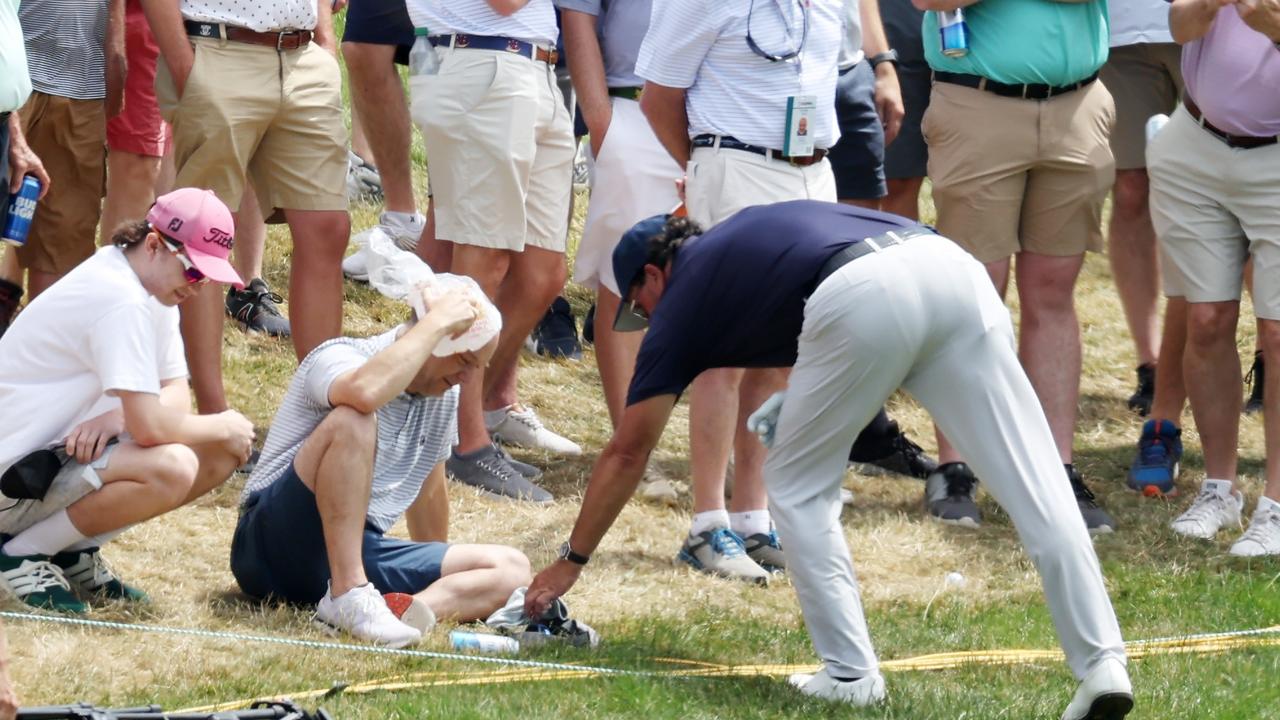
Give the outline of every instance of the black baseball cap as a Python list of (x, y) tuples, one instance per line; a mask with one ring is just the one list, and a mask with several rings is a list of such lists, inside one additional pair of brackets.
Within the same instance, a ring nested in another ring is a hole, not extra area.
[(662, 213), (645, 219), (636, 224), (624, 234), (613, 252), (612, 261), (615, 278), (622, 300), (614, 324), (615, 331), (624, 332), (642, 330), (648, 326), (648, 320), (643, 314), (639, 313), (627, 299), (631, 286), (640, 278), (648, 256), (648, 248), (650, 240), (661, 233), (669, 216)]

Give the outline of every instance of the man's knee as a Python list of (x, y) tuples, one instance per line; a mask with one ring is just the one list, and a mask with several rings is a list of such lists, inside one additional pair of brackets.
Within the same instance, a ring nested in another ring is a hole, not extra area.
[(314, 257), (319, 256), (333, 256), (340, 259), (348, 244), (351, 224), (349, 213), (343, 210), (303, 211), (288, 210), (286, 213), (292, 236), (300, 241), (294, 241), (293, 250), (294, 256)]
[(1187, 328), (1188, 344), (1200, 347), (1216, 346), (1225, 343), (1234, 343), (1236, 324), (1238, 317), (1238, 304), (1233, 302), (1214, 302), (1210, 303), (1190, 303), (1187, 312)]
[(155, 491), (167, 500), (166, 504), (176, 508), (188, 497), (195, 483), (199, 468), (199, 457), (190, 447), (178, 444), (169, 444), (152, 449), (151, 466), (142, 479), (152, 485)]
[(1149, 186), (1148, 177), (1145, 169), (1117, 170), (1114, 187), (1113, 210), (1114, 215), (1130, 218), (1137, 218), (1148, 212), (1148, 200)]
[(1258, 319), (1258, 338), (1267, 363), (1276, 366), (1280, 366), (1280, 320)]
[(372, 451), (376, 445), (377, 433), (377, 421), (375, 413), (363, 413), (348, 406), (340, 405), (332, 409), (315, 432), (323, 434), (323, 439), (327, 445), (353, 449), (365, 449)]
[(1023, 318), (1069, 314), (1074, 311), (1074, 291), (1082, 257), (1073, 258), (1055, 258), (1049, 262), (1038, 262), (1031, 270), (1023, 269), (1018, 274), (1018, 291), (1021, 304), (1021, 311)]

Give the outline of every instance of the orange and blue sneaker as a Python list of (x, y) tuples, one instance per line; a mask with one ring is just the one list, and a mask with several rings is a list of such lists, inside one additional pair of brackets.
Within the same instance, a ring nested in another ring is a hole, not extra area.
[(1137, 452), (1127, 476), (1127, 484), (1130, 489), (1149, 497), (1171, 497), (1177, 495), (1176, 481), (1183, 449), (1180, 437), (1182, 431), (1170, 420), (1148, 420), (1144, 425)]

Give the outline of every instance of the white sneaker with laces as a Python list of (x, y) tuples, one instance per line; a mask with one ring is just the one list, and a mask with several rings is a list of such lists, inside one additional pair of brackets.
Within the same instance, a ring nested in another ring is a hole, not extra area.
[(576, 443), (546, 428), (533, 410), (517, 403), (497, 410), (484, 412), (485, 424), (491, 436), (502, 443), (527, 448), (537, 448), (564, 455), (576, 456), (582, 453), (581, 447)]
[(1187, 510), (1172, 522), (1172, 529), (1181, 535), (1203, 539), (1209, 539), (1215, 536), (1219, 530), (1228, 525), (1240, 527), (1244, 499), (1242, 495), (1233, 491), (1231, 481), (1207, 479), (1203, 482), (1200, 492)]
[(1232, 546), (1229, 551), (1232, 556), (1243, 557), (1256, 557), (1272, 555), (1280, 555), (1280, 504), (1263, 498), (1258, 503), (1247, 530)]
[(338, 630), (344, 631), (359, 639), (392, 648), (401, 648), (421, 641), (423, 633), (396, 618), (381, 595), (370, 582), (350, 590), (334, 599), (328, 590), (318, 603), (313, 621), (317, 626), (331, 633)]
[(831, 701), (847, 703), (856, 707), (868, 706), (884, 701), (886, 694), (883, 676), (878, 673), (874, 673), (854, 681), (843, 681), (832, 678), (825, 667), (816, 674), (794, 674), (790, 676), (789, 683), (807, 695)]
[(1081, 682), (1072, 700), (1062, 715), (1062, 720), (1121, 720), (1134, 706), (1132, 687), (1124, 664), (1115, 658), (1106, 658), (1092, 668)]

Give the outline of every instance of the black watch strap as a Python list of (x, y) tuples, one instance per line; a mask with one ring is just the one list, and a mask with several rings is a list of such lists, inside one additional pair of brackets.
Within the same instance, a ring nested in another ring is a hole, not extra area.
[(885, 62), (892, 63), (896, 68), (899, 62), (898, 54), (894, 48), (869, 57), (868, 60), (873, 70), (879, 65)]
[(584, 567), (590, 560), (590, 556), (577, 553), (572, 550), (567, 540), (561, 547), (559, 553), (559, 558)]

